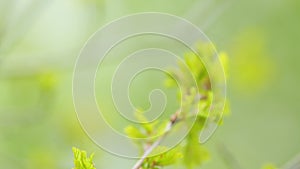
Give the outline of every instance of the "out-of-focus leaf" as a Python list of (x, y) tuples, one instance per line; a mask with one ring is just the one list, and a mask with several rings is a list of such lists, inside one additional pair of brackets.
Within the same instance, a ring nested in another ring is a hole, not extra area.
[(39, 79), (40, 85), (43, 90), (48, 91), (54, 88), (57, 84), (57, 78), (55, 74), (53, 73), (46, 73), (41, 75), (40, 75)]
[(125, 132), (127, 135), (128, 136), (132, 138), (143, 138), (147, 137), (146, 135), (142, 133), (139, 129), (133, 126), (128, 126), (125, 128)]
[(275, 165), (271, 164), (266, 164), (261, 168), (264, 169), (278, 169)]
[(206, 161), (210, 158), (209, 152), (206, 149), (206, 148), (199, 144), (199, 133), (202, 129), (204, 125), (205, 119), (205, 118), (198, 116), (194, 124), (194, 125), (190, 131), (191, 132), (187, 135), (185, 144), (183, 147), (183, 149), (184, 163), (187, 168), (191, 169), (196, 166), (201, 164)]
[(229, 64), (228, 66), (229, 62), (228, 64), (229, 60), (228, 62), (228, 57), (227, 53), (223, 52), (220, 52), (219, 54), (219, 58), (221, 63), (223, 67), (226, 78), (230, 77), (229, 76)]
[(265, 47), (265, 39), (264, 35), (260, 30), (254, 29), (250, 29), (245, 31), (238, 36), (232, 50), (232, 58), (229, 63), (232, 71), (229, 72), (232, 74), (231, 82), (235, 90), (241, 90), (238, 92), (243, 93), (254, 94), (258, 92), (263, 89), (274, 78), (275, 68), (274, 62)]

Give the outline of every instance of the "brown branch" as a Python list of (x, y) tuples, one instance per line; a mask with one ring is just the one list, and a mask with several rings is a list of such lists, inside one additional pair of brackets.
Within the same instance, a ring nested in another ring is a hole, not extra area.
[(141, 169), (141, 166), (145, 160), (154, 149), (159, 145), (172, 129), (176, 122), (178, 122), (178, 117), (180, 113), (180, 110), (179, 110), (174, 114), (172, 115), (167, 126), (166, 127), (165, 131), (152, 145), (148, 147), (140, 159), (136, 163), (133, 167), (132, 169)]
[[(169, 122), (166, 127), (165, 131), (153, 144), (148, 147), (147, 148), (141, 158), (136, 163), (133, 167), (132, 169), (141, 169), (141, 166), (145, 160), (154, 149), (159, 145), (172, 129), (177, 122), (180, 121), (179, 116), (181, 112), (181, 110), (179, 109), (171, 116)], [(201, 98), (201, 95), (198, 93), (195, 97), (194, 103), (196, 103), (202, 99), (206, 99), (205, 98)]]

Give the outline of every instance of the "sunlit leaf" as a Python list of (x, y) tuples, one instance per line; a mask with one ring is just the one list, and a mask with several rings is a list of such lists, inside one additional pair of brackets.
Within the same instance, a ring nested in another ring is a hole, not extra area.
[(93, 162), (93, 158), (94, 154), (91, 154), (90, 157), (88, 157), (86, 152), (74, 147), (73, 148), (74, 159), (74, 163), (75, 167), (72, 169), (97, 169), (94, 166)]

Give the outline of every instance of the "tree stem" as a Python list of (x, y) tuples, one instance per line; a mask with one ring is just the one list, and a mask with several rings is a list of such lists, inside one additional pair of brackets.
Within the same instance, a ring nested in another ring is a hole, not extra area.
[(132, 169), (141, 169), (141, 166), (145, 160), (149, 155), (163, 140), (172, 129), (174, 125), (178, 120), (178, 115), (180, 114), (180, 110), (179, 110), (174, 114), (172, 115), (168, 124), (166, 127), (165, 131), (152, 145), (147, 148), (142, 156), (135, 164)]

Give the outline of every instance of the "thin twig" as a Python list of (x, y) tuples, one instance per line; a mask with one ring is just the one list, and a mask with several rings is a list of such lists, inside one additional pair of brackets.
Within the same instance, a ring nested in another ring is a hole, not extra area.
[(242, 169), (242, 167), (237, 159), (234, 155), (228, 148), (224, 143), (220, 143), (217, 148), (218, 148), (219, 153), (221, 156), (221, 157), (226, 164), (228, 168), (233, 169)]
[(132, 169), (140, 169), (141, 167), (141, 166), (145, 160), (154, 149), (158, 146), (159, 146), (159, 145), (172, 129), (175, 123), (178, 122), (178, 117), (180, 113), (179, 109), (177, 112), (176, 110), (176, 113), (172, 115), (168, 124), (166, 127), (165, 132), (150, 146), (149, 146), (142, 156), (140, 160), (137, 161), (135, 165), (134, 165)]
[[(166, 127), (165, 132), (151, 145), (146, 149), (140, 160), (137, 161), (135, 165), (134, 165), (132, 169), (141, 169), (141, 166), (145, 160), (154, 149), (161, 143), (172, 129), (174, 127), (175, 123), (178, 123), (181, 119), (180, 120), (179, 116), (181, 112), (181, 109), (179, 109), (172, 115), (167, 126)], [(193, 102), (194, 103), (198, 103), (201, 99), (205, 99), (206, 98), (201, 98), (201, 96), (198, 92), (198, 95), (197, 93)]]
[(283, 169), (299, 169), (300, 167), (300, 154), (298, 154), (298, 155), (288, 162), (281, 168)]

